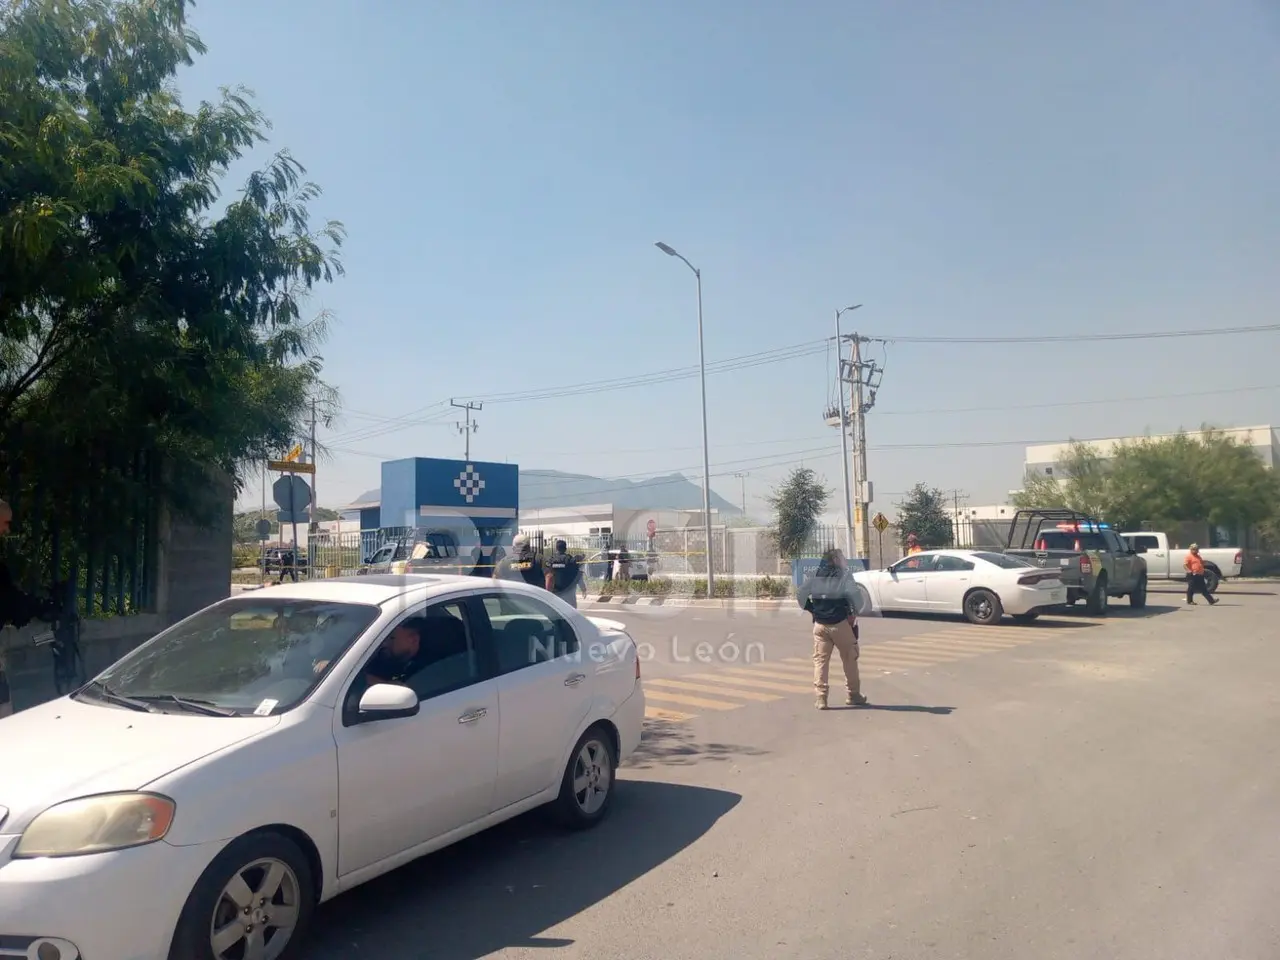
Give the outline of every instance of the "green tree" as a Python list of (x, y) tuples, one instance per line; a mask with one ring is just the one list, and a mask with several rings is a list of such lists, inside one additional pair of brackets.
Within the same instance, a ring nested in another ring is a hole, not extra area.
[(74, 490), (87, 486), (107, 493), (137, 483), (136, 452), (146, 450), (163, 469), (147, 471), (146, 483), (159, 483), (170, 502), (194, 517), (206, 505), (210, 467), (242, 481), (246, 464), (277, 454), (299, 436), (313, 397), (329, 414), (338, 398), (319, 378), (327, 317), (303, 317), (308, 292), (340, 274), (341, 223), (313, 224), (309, 209), (320, 194), (288, 152), (279, 152), (222, 206), (221, 184), (231, 164), (265, 142), (268, 123), (244, 91), (225, 90), (220, 100), (186, 111), (176, 93), (175, 76), (205, 48), (185, 24), (186, 0), (10, 0), (0, 22), (0, 430), (0, 462), (53, 497), (53, 509), (75, 514)]
[(954, 541), (953, 523), (947, 510), (945, 496), (940, 489), (930, 487), (918, 482), (907, 495), (906, 499), (897, 504), (898, 537), (901, 545), (905, 546), (907, 535), (914, 533), (918, 538), (922, 547), (939, 548), (950, 546)]
[(830, 491), (811, 468), (798, 467), (768, 496), (767, 501), (775, 512), (775, 523), (770, 531), (782, 559), (794, 559), (802, 555), (808, 546), (818, 521), (830, 497)]
[(1108, 465), (1093, 446), (1079, 441), (1071, 441), (1067, 451), (1058, 459), (1052, 476), (1030, 475), (1025, 478), (1023, 489), (1011, 497), (1013, 504), (1021, 509), (1040, 508), (1068, 509), (1098, 517), (1105, 515), (1108, 509), (1109, 475)]
[[(277, 510), (270, 508), (265, 514), (260, 510), (245, 511), (236, 514), (233, 521), (233, 539), (236, 544), (243, 545), (257, 544), (256, 527), (259, 520), (265, 517), (270, 524), (272, 537), (279, 536), (279, 525), (275, 518)], [(340, 515), (338, 511), (319, 507), (314, 512), (313, 519), (322, 522), (337, 520)]]
[(1185, 521), (1233, 527), (1262, 526), (1264, 533), (1273, 527), (1280, 533), (1280, 475), (1266, 466), (1250, 446), (1217, 429), (1206, 427), (1196, 436), (1182, 432), (1168, 437), (1139, 439), (1118, 445), (1107, 461), (1089, 444), (1075, 441), (1055, 466), (1053, 477), (1028, 476), (1024, 489), (1012, 498), (1018, 507), (1064, 507), (1097, 516), (1121, 528), (1136, 529), (1145, 523), (1158, 527)]
[(1108, 493), (1108, 520), (1132, 529), (1144, 523), (1160, 526), (1185, 521), (1232, 527), (1248, 527), (1266, 523), (1280, 511), (1280, 476), (1266, 466), (1250, 446), (1218, 429), (1206, 428), (1196, 437), (1182, 432), (1168, 438), (1146, 439), (1122, 445), (1114, 454)]

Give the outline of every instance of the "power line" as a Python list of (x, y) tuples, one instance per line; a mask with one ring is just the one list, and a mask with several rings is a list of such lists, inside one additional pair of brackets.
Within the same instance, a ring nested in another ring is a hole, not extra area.
[[(1016, 409), (1041, 409), (1161, 400), (1279, 390), (1280, 384), (1227, 388), (1199, 391), (1181, 391), (1176, 393), (1108, 398), (1097, 398), (1039, 403), (1016, 402)], [(945, 413), (1005, 412), (1011, 409), (1010, 403), (996, 406), (953, 407), (924, 409), (879, 411), (880, 416), (890, 415), (896, 416), (933, 415)]]
[(893, 343), (939, 344), (1022, 344), (1100, 342), (1169, 339), (1276, 332), (1280, 332), (1280, 324), (1219, 328), (1203, 328), (1175, 331), (1161, 331), (1031, 336), (977, 337), (931, 336), (894, 336), (874, 338)]
[[(514, 392), (478, 398), (490, 403), (530, 402), (644, 387), (691, 378), (698, 375), (698, 367), (682, 367), (626, 378), (592, 381), (539, 391)], [(1090, 342), (1095, 341), (1156, 339), (1280, 331), (1278, 325), (1145, 333), (1010, 338), (888, 337), (892, 342), (959, 344)], [(371, 439), (412, 427), (443, 424), (444, 415), (422, 416), (435, 408), (447, 406), (448, 400), (441, 400), (399, 417), (382, 416), (366, 411), (348, 411), (354, 415), (386, 426), (364, 427), (334, 435), (330, 440), (345, 444)], [(825, 338), (707, 364), (709, 373), (722, 373), (812, 356), (826, 352), (834, 338)], [(1103, 398), (1016, 405), (1020, 409), (1040, 409), (1181, 398), (1280, 389), (1280, 385), (1261, 386), (1107, 399)], [(1005, 411), (1009, 405), (980, 406), (878, 411), (880, 415), (902, 416)]]
[[(1136, 396), (1101, 398), (1039, 403), (1017, 403), (1017, 409), (1041, 409), (1176, 399), (1280, 390), (1280, 384), (1264, 385)], [(878, 411), (879, 416), (905, 416), (936, 415), (948, 413), (1007, 412), (1010, 408), (1008, 404), (988, 406), (929, 408)], [(738, 447), (772, 445), (797, 442), (818, 441), (828, 438), (827, 434), (738, 441), (728, 445)], [(607, 452), (611, 454), (636, 454), (659, 453), (700, 449), (697, 445), (679, 446), (666, 445), (658, 447), (617, 449), (610, 448)], [(543, 451), (541, 455), (549, 457), (568, 457), (605, 452), (601, 447), (590, 450)], [(330, 449), (355, 455), (391, 459), (353, 449), (344, 444)], [(902, 449), (920, 449), (920, 444), (909, 444)], [(894, 445), (873, 447), (868, 449), (895, 449)]]

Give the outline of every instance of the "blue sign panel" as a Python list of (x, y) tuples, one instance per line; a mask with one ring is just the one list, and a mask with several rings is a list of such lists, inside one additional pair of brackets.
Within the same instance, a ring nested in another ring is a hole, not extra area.
[(410, 458), (382, 463), (380, 523), (381, 528), (412, 527), (451, 531), (461, 547), (488, 547), (498, 544), (508, 544), (515, 532), (518, 515), (518, 466), (510, 464), (427, 458)]

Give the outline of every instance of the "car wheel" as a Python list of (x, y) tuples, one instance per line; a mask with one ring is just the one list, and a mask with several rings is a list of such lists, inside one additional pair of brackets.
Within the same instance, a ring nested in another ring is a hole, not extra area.
[(603, 727), (595, 726), (586, 731), (575, 746), (563, 775), (560, 793), (556, 803), (558, 816), (566, 826), (577, 829), (593, 826), (602, 820), (607, 813), (613, 798), (617, 763), (616, 754), (611, 737)]
[(871, 604), (868, 592), (862, 585), (854, 585), (854, 594), (855, 614), (859, 616), (869, 615), (871, 612)]
[(276, 833), (249, 834), (232, 842), (218, 855), (197, 881), (181, 913), (170, 954), (170, 960), (246, 960), (251, 957), (266, 960), (287, 960), (297, 956), (315, 906), (315, 882), (308, 860), (296, 843)]
[(1217, 571), (1207, 567), (1204, 573), (1206, 589), (1210, 594), (1214, 594), (1220, 585), (1221, 578)]
[(1137, 609), (1145, 608), (1147, 600), (1147, 590), (1148, 582), (1146, 577), (1142, 577), (1129, 597), (1131, 607)]
[(1097, 616), (1106, 616), (1109, 606), (1109, 596), (1107, 592), (1107, 579), (1104, 573), (1097, 580), (1093, 590), (1086, 599), (1086, 614)]
[(1014, 621), (1022, 624), (1029, 624), (1034, 622), (1039, 616), (1039, 612), (1032, 612), (1030, 613), (1017, 614), (1013, 616)]
[(998, 623), (1003, 617), (1003, 608), (999, 597), (990, 590), (982, 589), (976, 589), (964, 598), (964, 613), (969, 622), (979, 625), (988, 625)]

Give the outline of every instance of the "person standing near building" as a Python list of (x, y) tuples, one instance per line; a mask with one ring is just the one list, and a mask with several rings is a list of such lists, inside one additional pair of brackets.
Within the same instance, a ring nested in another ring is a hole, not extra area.
[(546, 576), (541, 562), (526, 536), (520, 533), (512, 541), (512, 554), (503, 558), (494, 569), (493, 579), (520, 581), (539, 587), (546, 588)]
[(545, 588), (571, 606), (577, 607), (576, 595), (579, 582), (582, 577), (581, 568), (576, 558), (567, 552), (567, 542), (561, 538), (555, 542), (555, 552), (547, 560), (545, 566)]
[(1198, 544), (1193, 543), (1189, 547), (1184, 563), (1184, 567), (1187, 572), (1187, 581), (1186, 602), (1189, 606), (1195, 604), (1194, 596), (1198, 594), (1204, 596), (1211, 606), (1218, 602), (1209, 592), (1206, 584), (1204, 563), (1199, 551)]
[(859, 651), (859, 634), (856, 616), (857, 603), (853, 580), (843, 555), (838, 549), (830, 549), (823, 556), (816, 571), (801, 586), (797, 592), (798, 603), (813, 619), (815, 707), (820, 710), (828, 710), (829, 670), (833, 650), (839, 652), (845, 676), (847, 692), (845, 706), (865, 706), (869, 701), (861, 694), (858, 663)]
[(906, 551), (907, 555), (923, 552), (924, 549), (919, 542), (918, 536), (914, 533), (910, 533), (907, 538), (906, 547)]

